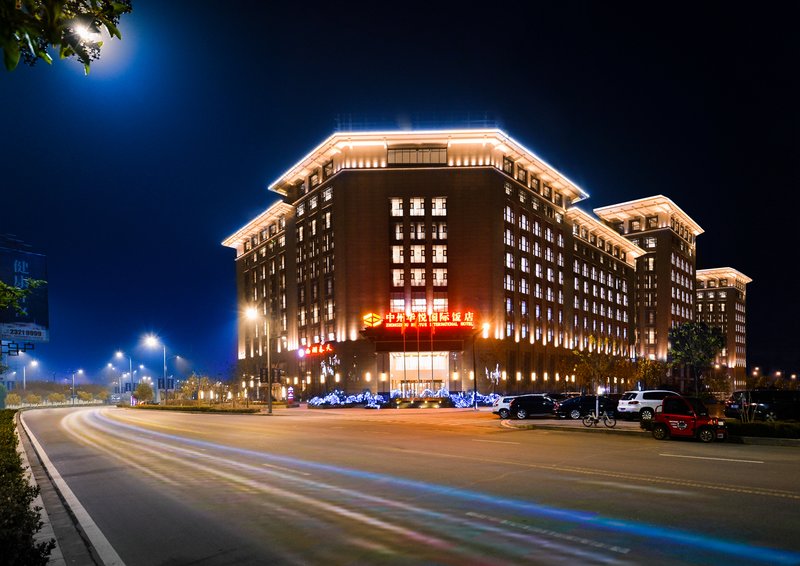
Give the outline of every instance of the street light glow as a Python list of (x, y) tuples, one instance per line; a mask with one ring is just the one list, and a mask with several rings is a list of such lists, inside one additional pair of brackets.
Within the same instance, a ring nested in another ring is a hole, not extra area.
[(252, 307), (248, 307), (245, 312), (245, 314), (246, 318), (250, 320), (254, 320), (258, 317), (258, 313), (256, 308)]

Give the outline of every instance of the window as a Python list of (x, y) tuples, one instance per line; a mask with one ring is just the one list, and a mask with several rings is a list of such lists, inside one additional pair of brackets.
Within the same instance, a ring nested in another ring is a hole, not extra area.
[(403, 216), (403, 198), (391, 198), (391, 216)]
[(413, 263), (425, 263), (425, 245), (412, 245), (410, 248), (410, 261)]
[(420, 268), (411, 269), (410, 277), (410, 281), (412, 286), (424, 286), (426, 277), (425, 274), (425, 270)]
[(543, 193), (542, 193), (544, 197), (550, 200), (552, 200), (552, 188), (546, 185), (545, 185), (543, 189)]
[(646, 218), (646, 225), (647, 229), (654, 229), (658, 227), (658, 216), (649, 216), (647, 217)]
[(333, 161), (330, 161), (323, 165), (323, 175), (326, 179), (332, 175), (334, 170), (333, 163)]
[(446, 148), (405, 148), (401, 149), (389, 149), (387, 159), (388, 165), (415, 165), (422, 164), (439, 165), (447, 163), (447, 152)]
[(432, 212), (431, 212), (433, 216), (446, 216), (446, 197), (436, 197), (432, 199)]
[(514, 269), (515, 264), (514, 260), (514, 256), (513, 253), (507, 252), (506, 251), (505, 258), (505, 267), (509, 269)]
[(332, 195), (333, 189), (332, 187), (328, 187), (323, 190), (323, 201), (326, 202), (332, 200)]
[(390, 311), (394, 313), (399, 312), (405, 312), (405, 301), (401, 293), (393, 293), (390, 302)]
[(503, 160), (503, 171), (509, 175), (513, 175), (514, 169), (514, 161), (504, 156)]
[(410, 209), (409, 214), (412, 216), (424, 216), (424, 198), (420, 197), (412, 197), (410, 200)]
[(641, 229), (641, 221), (637, 219), (638, 220), (630, 220), (629, 223), (629, 231), (640, 231)]
[(526, 295), (530, 292), (527, 279), (525, 278), (520, 279), (519, 292)]
[(309, 178), (309, 181), (312, 188), (317, 186), (320, 182), (320, 178), (319, 173), (314, 172)]
[(520, 260), (520, 270), (524, 273), (528, 273), (530, 268), (529, 267), (529, 262), (528, 258), (524, 257), (523, 256)]
[(519, 226), (521, 230), (529, 231), (529, 223), (528, 218), (525, 214), (521, 214), (519, 217)]
[(396, 240), (402, 240), (403, 238), (403, 227), (402, 223), (395, 223), (394, 226), (394, 236)]
[(655, 249), (656, 247), (656, 238), (654, 237), (646, 237), (644, 240), (645, 248), (650, 249)]
[(521, 182), (525, 184), (527, 184), (527, 171), (522, 168), (523, 167), (519, 167), (518, 166), (517, 171), (516, 179)]
[(509, 206), (505, 206), (504, 211), (504, 220), (509, 223), (514, 223), (514, 217), (515, 219), (514, 213), (511, 207)]
[(447, 268), (437, 268), (433, 270), (433, 286), (447, 286)]
[(514, 246), (515, 241), (514, 236), (512, 230), (508, 229), (506, 229), (504, 235), (504, 241), (505, 245), (512, 246)]
[(447, 263), (447, 245), (432, 245), (432, 263)]
[(403, 263), (404, 259), (404, 251), (402, 246), (392, 246), (392, 259), (393, 263), (399, 264)]
[(310, 199), (309, 207), (310, 211), (316, 209), (318, 204), (318, 200), (317, 196), (315, 196)]

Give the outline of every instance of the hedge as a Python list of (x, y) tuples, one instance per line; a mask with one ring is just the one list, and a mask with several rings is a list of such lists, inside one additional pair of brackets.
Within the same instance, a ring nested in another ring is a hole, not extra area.
[(15, 410), (0, 410), (0, 550), (3, 565), (47, 565), (51, 551), (55, 546), (55, 540), (36, 543), (33, 536), (43, 527), (40, 514), (41, 508), (31, 505), (39, 493), (39, 488), (29, 485), (17, 448), (18, 442), (15, 432)]
[(744, 437), (792, 438), (796, 439), (800, 438), (800, 423), (796, 422), (743, 422), (733, 419), (726, 419), (726, 425), (730, 435)]

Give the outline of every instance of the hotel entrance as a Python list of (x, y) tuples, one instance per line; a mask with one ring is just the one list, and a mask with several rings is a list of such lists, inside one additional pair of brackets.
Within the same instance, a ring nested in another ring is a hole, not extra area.
[(451, 389), (450, 378), (452, 374), (449, 363), (450, 353), (446, 351), (420, 352), (389, 352), (390, 380), (390, 389), (400, 391), (402, 397), (420, 397), (427, 390), (435, 393), (443, 388)]

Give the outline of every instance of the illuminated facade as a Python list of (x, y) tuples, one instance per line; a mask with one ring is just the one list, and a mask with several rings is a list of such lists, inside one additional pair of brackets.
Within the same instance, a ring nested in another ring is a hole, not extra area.
[(733, 380), (733, 390), (745, 388), (746, 368), (746, 286), (753, 280), (733, 268), (698, 269), (696, 276), (697, 281), (696, 304), (697, 321), (720, 328), (725, 338), (726, 346), (717, 358), (712, 371), (720, 372)]
[(638, 260), (636, 284), (636, 306), (635, 311), (637, 338), (637, 356), (666, 361), (669, 347), (668, 337), (669, 329), (679, 324), (695, 320), (694, 294), (696, 261), (696, 239), (704, 230), (673, 202), (665, 196), (655, 196), (594, 209), (596, 214), (619, 233), (645, 252)]
[[(268, 187), (282, 199), (222, 243), (236, 250), (240, 374), (256, 376), (268, 363), (281, 379), (274, 392), (280, 397), (290, 385), (304, 397), (338, 387), (349, 392), (402, 390), (415, 395), (426, 389), (473, 390), (514, 392), (572, 389), (574, 369), (567, 359), (573, 349), (600, 348), (618, 357), (665, 356), (668, 326), (694, 317), (695, 237), (703, 231), (670, 200), (660, 196), (595, 210), (600, 219), (574, 206), (589, 195), (543, 160), (497, 129), (335, 133)], [(637, 335), (647, 340), (637, 347)], [(243, 316), (251, 308), (255, 318)]]

